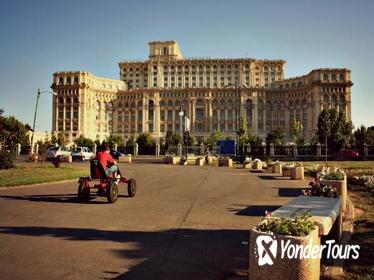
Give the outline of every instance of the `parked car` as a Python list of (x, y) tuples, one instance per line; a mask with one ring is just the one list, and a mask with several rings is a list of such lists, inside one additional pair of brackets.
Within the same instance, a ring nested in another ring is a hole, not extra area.
[(94, 155), (88, 147), (78, 147), (72, 150), (72, 158), (73, 160), (78, 159), (82, 161), (83, 161), (91, 159)]
[(52, 160), (54, 159), (63, 157), (67, 157), (71, 156), (71, 152), (68, 148), (64, 147), (50, 147), (47, 151), (47, 160)]
[(113, 158), (119, 161), (121, 157), (125, 157), (123, 156), (125, 155), (120, 152), (115, 150), (111, 150), (110, 153)]
[(335, 155), (338, 157), (348, 158), (352, 158), (359, 157), (359, 153), (355, 151), (351, 150), (343, 150), (345, 151), (341, 151)]

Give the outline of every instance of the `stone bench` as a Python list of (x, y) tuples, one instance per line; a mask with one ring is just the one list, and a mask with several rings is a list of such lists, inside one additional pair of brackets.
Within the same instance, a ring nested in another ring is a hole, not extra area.
[(196, 165), (200, 166), (204, 166), (205, 160), (206, 159), (199, 157), (201, 158), (196, 158), (195, 163)]
[(163, 162), (166, 164), (171, 164), (175, 165), (180, 164), (181, 158), (180, 156), (166, 156), (163, 158)]
[(275, 162), (272, 166), (272, 173), (282, 174), (282, 169), (283, 163), (279, 162)]
[(243, 164), (243, 168), (246, 169), (252, 169), (253, 167), (253, 162), (249, 161), (250, 162), (244, 162)]
[(263, 162), (259, 160), (255, 160), (253, 163), (253, 164), (252, 170), (257, 171), (262, 171), (263, 166)]
[(285, 177), (291, 177), (291, 169), (295, 167), (296, 166), (290, 165), (286, 165), (282, 167), (282, 176)]
[(319, 230), (319, 235), (328, 235), (336, 220), (340, 220), (338, 218), (340, 214), (341, 202), (341, 198), (331, 198), (315, 196), (311, 196), (301, 195), (281, 207), (271, 214), (278, 217), (289, 218), (294, 218), (297, 214), (301, 214), (306, 211), (311, 214), (311, 219), (317, 223)]

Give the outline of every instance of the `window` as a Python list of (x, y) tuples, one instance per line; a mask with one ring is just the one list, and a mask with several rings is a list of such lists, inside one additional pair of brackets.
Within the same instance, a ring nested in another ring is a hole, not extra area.
[(324, 82), (328, 81), (328, 76), (329, 75), (325, 74), (323, 76), (323, 81), (326, 81)]
[(64, 84), (64, 81), (62, 77), (60, 77), (59, 80), (59, 84), (62, 85)]
[(67, 84), (70, 85), (71, 83), (71, 78), (69, 76), (67, 79)]
[(345, 75), (341, 74), (339, 76), (339, 81), (342, 82), (344, 81), (344, 76)]

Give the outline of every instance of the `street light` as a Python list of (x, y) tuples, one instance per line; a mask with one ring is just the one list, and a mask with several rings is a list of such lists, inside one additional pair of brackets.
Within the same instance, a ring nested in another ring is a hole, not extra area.
[(35, 110), (33, 122), (32, 134), (31, 141), (31, 155), (33, 152), (33, 144), (35, 129), (35, 125), (37, 113), (38, 105), (39, 98), (42, 93), (51, 93), (53, 95), (57, 96), (57, 93), (49, 91), (40, 91), (40, 89), (38, 89)]
[(182, 102), (182, 107), (181, 105), (180, 110), (178, 114), (179, 114), (180, 120), (180, 130), (182, 146), (182, 152), (183, 150), (183, 118), (184, 112), (182, 108), (183, 104)]
[(232, 84), (230, 83), (223, 88), (234, 88), (236, 91), (236, 136), (237, 140), (236, 151), (235, 151), (237, 156), (239, 153), (239, 138), (240, 130), (239, 132), (240, 120), (240, 89), (243, 88), (247, 88), (247, 85), (238, 83), (239, 82), (235, 82), (235, 84)]

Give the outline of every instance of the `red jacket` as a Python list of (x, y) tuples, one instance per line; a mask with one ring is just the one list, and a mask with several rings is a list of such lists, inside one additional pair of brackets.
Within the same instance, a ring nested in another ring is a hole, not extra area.
[(108, 165), (112, 165), (114, 164), (114, 160), (112, 156), (111, 156), (109, 152), (100, 152), (97, 154), (97, 158), (100, 162), (104, 169), (105, 171), (108, 167)]

